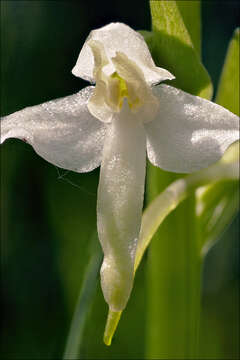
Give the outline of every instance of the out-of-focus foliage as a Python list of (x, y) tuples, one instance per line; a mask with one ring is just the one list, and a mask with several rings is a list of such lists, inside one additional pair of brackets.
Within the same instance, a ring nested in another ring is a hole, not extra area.
[(240, 29), (238, 28), (234, 33), (231, 41), (229, 45), (222, 73), (220, 79), (217, 92), (216, 99), (216, 103), (217, 103), (225, 107), (232, 112), (240, 116), (239, 105), (239, 100), (240, 96), (239, 89), (239, 81), (240, 77), (239, 68), (240, 61), (239, 57), (240, 47)]
[[(211, 185), (201, 189), (198, 193), (198, 217), (200, 224), (199, 226), (202, 231), (202, 236), (205, 240), (205, 246), (202, 252), (206, 253), (219, 237), (222, 233), (227, 225), (231, 222), (239, 209), (239, 184), (234, 182), (227, 184), (219, 184)], [(240, 33), (238, 28), (234, 33), (229, 45), (217, 92), (216, 102), (239, 116), (239, 61)], [(239, 142), (233, 146), (233, 157), (239, 160)]]
[(101, 264), (103, 258), (101, 249), (100, 244), (97, 240), (97, 233), (98, 232), (94, 231), (91, 241), (91, 254), (89, 262), (84, 272), (84, 279), (82, 283), (80, 292), (78, 300), (76, 304), (68, 335), (66, 339), (66, 344), (63, 356), (64, 360), (74, 359), (78, 359), (80, 351), (82, 344), (83, 333), (85, 329), (87, 317), (88, 317), (94, 297), (96, 288), (96, 282), (97, 282)]
[[(4, 290), (2, 296), (3, 327), (4, 331), (1, 335), (1, 351), (3, 359), (14, 358), (61, 358), (63, 353), (72, 317), (92, 249), (89, 243), (92, 233), (96, 228), (96, 198), (99, 170), (84, 174), (76, 174), (58, 169), (44, 161), (34, 153), (29, 145), (17, 140), (11, 139), (1, 147), (1, 179), (2, 261), (2, 285)], [(76, 92), (88, 83), (73, 76), (71, 72), (83, 44), (90, 31), (113, 21), (121, 21), (137, 29), (150, 26), (150, 17), (147, 0), (139, 9), (137, 19), (133, 0), (133, 8), (127, 3), (123, 5), (96, 2), (54, 1), (2, 1), (1, 24), (2, 35), (1, 92), (1, 110), (3, 115), (13, 112), (27, 106), (36, 104)], [(84, 340), (81, 356), (92, 358), (107, 357), (142, 357), (144, 342), (139, 346), (138, 340), (144, 330), (144, 316), (139, 319), (139, 314), (144, 308), (144, 282), (141, 278), (136, 294), (140, 294), (129, 305), (129, 318), (122, 322), (120, 333), (122, 340), (116, 344), (110, 353), (102, 341), (107, 309), (98, 281), (97, 293), (83, 336)], [(128, 340), (134, 345), (129, 348), (125, 335), (129, 332)], [(129, 320), (133, 327), (129, 329)]]

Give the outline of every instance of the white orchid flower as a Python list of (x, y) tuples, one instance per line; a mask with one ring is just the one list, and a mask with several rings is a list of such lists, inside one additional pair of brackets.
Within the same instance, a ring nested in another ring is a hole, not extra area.
[(134, 265), (137, 242), (139, 235), (143, 202), (146, 161), (146, 150), (150, 161), (161, 168), (173, 172), (192, 172), (208, 166), (218, 160), (230, 144), (239, 139), (239, 118), (224, 108), (211, 102), (164, 84), (156, 85), (165, 80), (175, 78), (168, 71), (155, 66), (143, 37), (126, 25), (119, 23), (112, 23), (90, 33), (79, 55), (73, 74), (96, 84), (85, 88), (76, 94), (35, 106), (26, 108), (3, 118), (1, 122), (1, 142), (8, 138), (15, 137), (26, 141), (31, 144), (37, 153), (49, 162), (62, 168), (80, 172), (88, 172), (101, 165), (97, 205), (97, 218), (98, 234), (104, 253), (104, 259), (101, 270), (101, 279), (104, 296), (112, 311), (120, 311), (125, 307), (131, 291), (134, 273)]

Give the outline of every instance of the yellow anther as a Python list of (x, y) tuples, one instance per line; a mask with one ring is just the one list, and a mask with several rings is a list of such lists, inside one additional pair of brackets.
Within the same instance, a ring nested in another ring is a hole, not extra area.
[(120, 108), (122, 107), (124, 98), (128, 98), (127, 99), (130, 109), (133, 109), (140, 105), (140, 99), (137, 97), (133, 99), (130, 97), (126, 81), (122, 78), (121, 78), (117, 72), (115, 72), (110, 76), (113, 78), (118, 80), (118, 94), (117, 103)]

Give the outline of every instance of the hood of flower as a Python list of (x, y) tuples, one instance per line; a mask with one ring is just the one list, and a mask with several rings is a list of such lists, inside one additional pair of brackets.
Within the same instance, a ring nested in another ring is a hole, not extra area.
[(94, 75), (96, 83), (95, 90), (89, 102), (88, 107), (92, 115), (104, 122), (110, 122), (114, 114), (121, 112), (125, 99), (133, 116), (141, 110), (142, 111), (148, 112), (147, 120), (153, 118), (158, 106), (158, 102), (153, 93), (151, 87), (146, 81), (143, 73), (141, 69), (134, 61), (130, 59), (122, 52), (116, 52), (115, 56), (109, 59), (106, 55), (104, 47), (99, 41), (93, 40), (88, 42), (94, 57)]

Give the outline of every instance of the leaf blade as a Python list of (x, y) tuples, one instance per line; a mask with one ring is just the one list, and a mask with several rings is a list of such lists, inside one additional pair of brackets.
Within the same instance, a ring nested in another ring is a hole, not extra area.
[[(195, 49), (192, 41), (192, 37), (199, 50), (199, 43), (197, 44), (200, 35), (196, 30), (200, 31), (200, 27), (194, 29), (194, 35), (191, 37), (185, 24), (181, 13), (184, 7), (182, 4), (181, 12), (176, 1), (161, 1), (150, 1), (150, 5), (152, 17), (152, 28), (154, 35), (153, 57), (157, 65), (161, 67), (166, 68), (176, 76), (176, 80), (171, 81), (171, 85), (178, 87), (189, 93), (210, 99), (212, 95), (212, 85), (211, 80), (206, 70), (200, 61), (199, 55)], [(188, 25), (190, 29), (190, 23), (188, 20)], [(185, 22), (187, 17), (185, 12)]]
[(232, 112), (240, 116), (239, 105), (239, 68), (240, 34), (240, 28), (237, 28), (234, 33), (229, 45), (223, 68), (220, 79), (216, 97), (216, 103), (225, 107)]
[(201, 57), (201, 2), (198, 0), (188, 1), (190, 0), (180, 0), (176, 2), (176, 3), (180, 11), (185, 25), (188, 31), (195, 49), (200, 57)]
[[(208, 186), (201, 190), (201, 194), (198, 201), (203, 210), (199, 217), (200, 226), (203, 228), (205, 241), (202, 246), (202, 253), (206, 254), (210, 248), (214, 245), (217, 239), (234, 217), (239, 210), (239, 188), (237, 183), (231, 183), (227, 187), (223, 184), (215, 184)], [(216, 103), (225, 107), (239, 116), (239, 72), (240, 30), (238, 27), (234, 32), (231, 40), (230, 40), (218, 87), (216, 98)], [(239, 144), (237, 143), (232, 145), (232, 151), (229, 147), (228, 154), (239, 158)], [(224, 157), (226, 157), (226, 152)]]

